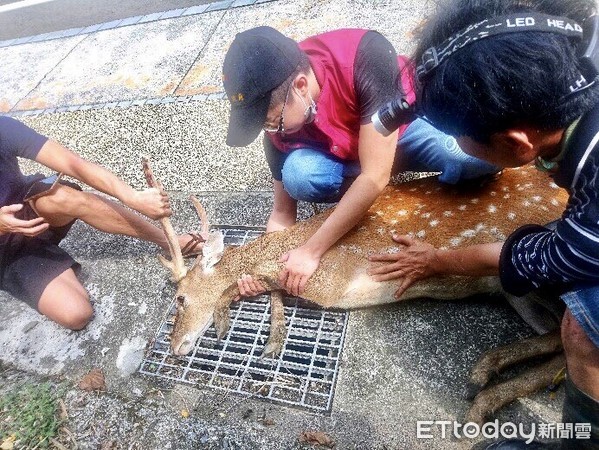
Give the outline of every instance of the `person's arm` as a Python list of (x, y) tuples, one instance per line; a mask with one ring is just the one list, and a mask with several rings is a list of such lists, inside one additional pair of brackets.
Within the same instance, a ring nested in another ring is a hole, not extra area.
[(362, 171), (346, 192), (335, 209), (316, 232), (301, 246), (285, 254), (281, 260), (286, 263), (279, 280), (286, 289), (294, 295), (301, 295), (309, 278), (317, 268), (321, 258), (324, 253), (359, 222), (389, 181), (395, 154), (397, 138), (397, 131), (386, 137), (375, 131), (373, 124), (369, 123), (360, 127), (359, 144), (359, 155)]
[(377, 282), (399, 279), (399, 284), (394, 297), (399, 298), (405, 291), (417, 281), (436, 276), (452, 275), (473, 276), (488, 276), (499, 275), (500, 257), (504, 242), (474, 245), (457, 249), (438, 249), (427, 243), (404, 235), (400, 236), (393, 236), (394, 241), (404, 246), (398, 253), (370, 255), (369, 261), (383, 263), (375, 266), (368, 272)]
[(39, 151), (35, 160), (55, 171), (60, 172), (77, 179), (95, 189), (118, 199), (124, 204), (137, 211), (153, 219), (157, 219), (171, 215), (169, 199), (166, 193), (160, 192), (156, 189), (147, 189), (140, 191), (135, 190), (113, 173), (97, 164), (87, 161), (68, 149), (53, 140), (48, 140)]

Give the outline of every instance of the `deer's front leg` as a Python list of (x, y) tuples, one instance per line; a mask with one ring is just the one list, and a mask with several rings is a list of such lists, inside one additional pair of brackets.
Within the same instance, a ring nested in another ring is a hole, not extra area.
[(287, 332), (285, 325), (283, 298), (282, 291), (271, 291), (271, 325), (269, 338), (262, 353), (262, 357), (270, 357), (275, 358), (281, 353), (283, 345)]

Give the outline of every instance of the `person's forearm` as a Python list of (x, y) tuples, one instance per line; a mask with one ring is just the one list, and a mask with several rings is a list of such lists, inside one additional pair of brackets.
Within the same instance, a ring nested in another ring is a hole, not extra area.
[(89, 163), (75, 165), (75, 177), (84, 183), (97, 190), (118, 199), (125, 205), (130, 206), (131, 200), (136, 191), (130, 186), (110, 171), (98, 165)]
[(335, 209), (316, 232), (308, 240), (303, 246), (307, 248), (315, 255), (320, 257), (334, 244), (358, 223), (372, 205), (384, 187), (385, 184), (374, 181), (366, 175), (360, 174), (356, 179), (344, 195)]
[(503, 243), (498, 241), (497, 243), (483, 244), (475, 245), (454, 250), (446, 250), (436, 249), (433, 268), (436, 274), (441, 275), (487, 276), (498, 275), (499, 271), (499, 262), (501, 250)]

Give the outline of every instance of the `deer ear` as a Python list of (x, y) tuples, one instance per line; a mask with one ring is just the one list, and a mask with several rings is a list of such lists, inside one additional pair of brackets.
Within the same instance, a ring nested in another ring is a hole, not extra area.
[(219, 230), (211, 230), (203, 247), (202, 252), (203, 256), (201, 262), (203, 270), (206, 270), (211, 268), (219, 262), (224, 252), (224, 236)]

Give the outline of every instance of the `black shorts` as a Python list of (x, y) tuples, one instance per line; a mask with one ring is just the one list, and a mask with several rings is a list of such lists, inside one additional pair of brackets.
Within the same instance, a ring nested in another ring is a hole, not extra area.
[[(37, 310), (40, 297), (49, 283), (70, 268), (78, 268), (79, 264), (66, 252), (57, 245), (66, 235), (74, 221), (65, 226), (58, 228), (50, 228), (40, 235), (33, 237), (27, 237), (21, 234), (12, 233), (0, 236), (0, 289), (6, 291), (18, 299), (23, 301), (33, 308)], [(23, 209), (16, 214), (17, 218), (25, 220), (33, 219), (38, 217), (37, 213), (25, 202)], [(47, 185), (35, 181), (24, 190), (22, 197), (35, 194), (37, 190), (47, 189)], [(61, 179), (60, 183), (75, 189), (81, 190), (80, 186)]]

